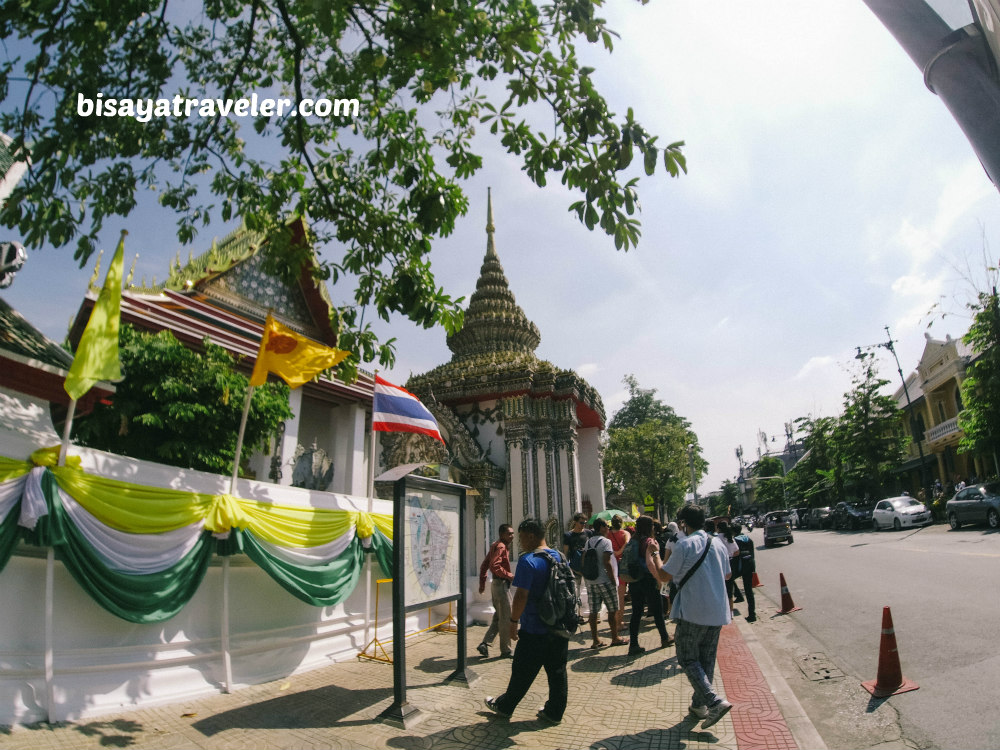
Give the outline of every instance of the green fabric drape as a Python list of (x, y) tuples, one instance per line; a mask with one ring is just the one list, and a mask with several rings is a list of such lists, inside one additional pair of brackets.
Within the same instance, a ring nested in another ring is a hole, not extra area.
[(363, 549), (360, 540), (355, 538), (341, 555), (327, 562), (318, 565), (300, 566), (292, 565), (269, 554), (261, 548), (252, 532), (241, 531), (243, 550), (249, 557), (281, 586), (298, 599), (315, 606), (331, 606), (340, 603), (355, 589), (362, 567)]
[(196, 593), (206, 573), (214, 547), (211, 533), (203, 533), (196, 547), (178, 564), (159, 573), (147, 575), (131, 575), (109, 569), (96, 555), (66, 515), (58, 496), (54, 477), (48, 471), (41, 483), (49, 506), (49, 515), (39, 521), (39, 540), (51, 543), (56, 548), (56, 555), (81, 587), (99, 604), (114, 615), (133, 623), (154, 623), (164, 621), (175, 615)]
[(371, 538), (372, 542), (372, 551), (376, 558), (386, 578), (393, 578), (393, 541), (381, 533), (377, 531)]
[[(322, 512), (278, 506), (269, 514), (263, 503), (251, 506), (251, 528), (234, 528), (227, 539), (215, 539), (208, 529), (199, 534), (193, 548), (177, 563), (157, 573), (126, 572), (109, 565), (106, 549), (94, 546), (62, 504), (60, 488), (75, 498), (83, 480), (66, 481), (67, 471), (49, 468), (41, 476), (41, 487), (49, 513), (38, 518), (33, 529), (20, 527), (19, 501), (0, 522), (0, 572), (9, 560), (19, 541), (43, 548), (50, 547), (76, 581), (100, 606), (118, 617), (133, 623), (159, 623), (177, 614), (199, 589), (213, 555), (245, 554), (293, 596), (316, 607), (340, 604), (356, 589), (366, 554), (373, 554), (386, 578), (392, 576), (391, 522), (387, 517), (355, 511)], [(276, 554), (287, 540), (308, 544), (295, 548), (309, 552), (309, 539), (326, 539), (350, 532), (353, 526), (353, 538), (334, 559), (317, 556), (306, 562), (289, 562), (289, 556)], [(114, 515), (119, 513), (118, 493), (128, 495), (120, 505), (147, 517), (144, 523), (149, 526), (149, 514), (141, 514), (141, 497), (156, 506), (147, 489), (106, 482), (115, 492), (105, 492), (98, 507)], [(18, 475), (31, 465), (4, 459), (3, 467)], [(136, 537), (123, 543), (141, 546), (145, 534), (127, 531)], [(203, 497), (187, 493), (195, 505), (203, 504)], [(87, 477), (87, 497), (91, 499), (93, 482)], [(175, 514), (190, 513), (175, 502)], [(103, 523), (102, 514), (93, 517)], [(371, 539), (366, 550), (365, 538)]]
[(18, 524), (19, 516), (17, 512), (11, 511), (7, 516), (0, 524), (0, 572), (2, 572), (17, 545), (20, 535), (20, 528)]

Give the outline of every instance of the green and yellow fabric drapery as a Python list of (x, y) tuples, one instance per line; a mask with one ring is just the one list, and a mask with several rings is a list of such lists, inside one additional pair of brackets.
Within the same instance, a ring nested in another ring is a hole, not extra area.
[(57, 448), (37, 451), (29, 462), (0, 457), (0, 572), (7, 563), (19, 540), (42, 547), (51, 547), (73, 577), (101, 607), (126, 620), (138, 623), (160, 622), (174, 616), (196, 593), (213, 555), (245, 554), (297, 599), (319, 607), (339, 604), (353, 591), (361, 572), (366, 550), (374, 554), (387, 578), (392, 572), (392, 517), (360, 511), (263, 503), (225, 494), (211, 495), (140, 485), (93, 475), (79, 469), (80, 459), (71, 457), (63, 468), (56, 466)]

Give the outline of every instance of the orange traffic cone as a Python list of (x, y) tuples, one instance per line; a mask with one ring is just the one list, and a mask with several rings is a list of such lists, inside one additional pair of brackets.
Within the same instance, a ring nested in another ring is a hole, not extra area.
[(752, 580), (752, 587), (756, 588), (757, 587), (762, 587), (763, 585), (758, 576), (754, 570)]
[(916, 690), (919, 686), (902, 675), (893, 625), (889, 606), (884, 606), (883, 611), (883, 616), (877, 676), (876, 680), (862, 682), (862, 687), (878, 699), (901, 693)]
[(780, 578), (781, 602), (781, 608), (778, 612), (778, 614), (786, 614), (791, 612), (800, 610), (801, 608), (794, 605), (794, 603), (788, 589), (783, 573), (779, 573)]

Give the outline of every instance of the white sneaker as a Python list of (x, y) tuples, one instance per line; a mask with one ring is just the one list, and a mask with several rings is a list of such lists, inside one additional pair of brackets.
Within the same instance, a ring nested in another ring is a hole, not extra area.
[(726, 715), (731, 710), (732, 706), (727, 700), (721, 700), (707, 709), (708, 714), (701, 726), (703, 729), (714, 725)]

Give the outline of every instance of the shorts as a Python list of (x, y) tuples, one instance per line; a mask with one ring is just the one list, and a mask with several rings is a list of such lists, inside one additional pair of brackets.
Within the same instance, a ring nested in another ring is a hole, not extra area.
[(614, 584), (610, 582), (586, 582), (590, 606), (590, 611), (597, 614), (600, 610), (602, 601), (604, 603), (609, 614), (614, 614), (618, 609), (618, 596), (616, 588)]

